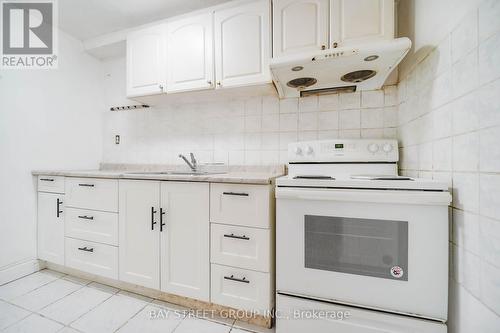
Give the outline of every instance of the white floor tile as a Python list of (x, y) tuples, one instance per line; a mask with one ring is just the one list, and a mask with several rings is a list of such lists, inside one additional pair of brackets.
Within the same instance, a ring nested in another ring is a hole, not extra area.
[(183, 319), (183, 313), (179, 313), (174, 311), (169, 311), (162, 307), (155, 305), (148, 305), (140, 312), (119, 329), (117, 332), (122, 333), (134, 333), (138, 332), (159, 333), (171, 333), (180, 323)]
[(61, 278), (75, 283), (77, 283), (83, 285), (88, 285), (92, 281), (85, 279), (69, 275), (66, 275)]
[(189, 310), (188, 308), (175, 304), (159, 300), (156, 300), (152, 301), (152, 304), (159, 306), (165, 309), (179, 313), (181, 313), (185, 315)]
[(0, 286), (0, 299), (11, 300), (15, 298), (25, 294), (31, 291), (55, 280), (61, 277), (62, 274), (55, 272), (47, 270), (42, 270), (44, 271), (37, 272), (24, 277), (6, 284)]
[(33, 311), (37, 311), (54, 302), (64, 297), (81, 288), (83, 286), (63, 279), (59, 279), (19, 297), (11, 301), (14, 304)]
[(84, 287), (69, 295), (46, 307), (38, 312), (45, 316), (67, 325), (94, 308), (114, 294), (92, 288)]
[(1, 330), (15, 323), (28, 316), (30, 313), (29, 311), (22, 309), (18, 307), (2, 301), (0, 301), (0, 330)]
[(62, 329), (64, 326), (49, 319), (42, 317), (37, 314), (33, 314), (13, 325), (9, 327), (3, 332), (14, 333), (34, 333), (32, 332), (41, 333), (49, 333), (56, 332)]
[(135, 297), (131, 297), (123, 294), (116, 294), (74, 322), (71, 326), (83, 332), (96, 333), (102, 332), (104, 333), (113, 332), (124, 324), (138, 312), (148, 303)]
[(229, 333), (231, 329), (231, 326), (221, 324), (206, 320), (200, 319), (193, 317), (188, 317), (182, 321), (175, 331), (175, 333)]
[(80, 333), (80, 332), (70, 327), (67, 326), (65, 327), (61, 330), (56, 333)]
[(90, 282), (92, 283), (88, 284), (88, 287), (100, 290), (108, 293), (115, 294), (120, 290), (111, 286), (110, 286), (95, 282)]

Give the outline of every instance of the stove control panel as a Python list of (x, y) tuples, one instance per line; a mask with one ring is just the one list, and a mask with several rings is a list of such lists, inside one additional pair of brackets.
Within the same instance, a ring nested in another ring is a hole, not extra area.
[(379, 139), (337, 139), (333, 140), (324, 140), (290, 143), (288, 147), (288, 159), (290, 163), (299, 162), (305, 163), (326, 162), (342, 162), (346, 163), (351, 162), (398, 162), (399, 157), (397, 140)]

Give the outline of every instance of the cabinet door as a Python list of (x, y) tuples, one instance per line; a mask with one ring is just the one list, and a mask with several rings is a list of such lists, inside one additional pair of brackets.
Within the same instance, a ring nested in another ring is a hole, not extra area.
[(156, 94), (164, 92), (166, 82), (165, 75), (165, 25), (160, 25), (154, 27), (133, 32), (127, 36), (127, 96), (136, 96)]
[(63, 207), (64, 195), (58, 194), (39, 192), (38, 195), (38, 258), (44, 260), (57, 264), (64, 265), (64, 214)]
[(394, 38), (394, 0), (331, 0), (331, 11), (330, 15), (331, 33), (331, 48), (336, 42), (338, 46), (345, 46), (354, 43), (358, 43), (367, 42), (379, 39), (390, 39)]
[(275, 0), (273, 3), (273, 57), (279, 57), (285, 55), (308, 51), (314, 51), (328, 47), (329, 21), (328, 13), (329, 9), (329, 0)]
[(236, 7), (215, 11), (214, 27), (215, 31), (215, 56), (217, 88), (265, 83), (271, 82), (269, 66), (270, 50), (270, 6), (268, 1), (260, 0)]
[(167, 77), (167, 92), (173, 92), (209, 88), (213, 86), (213, 44), (212, 13), (208, 13), (182, 19), (168, 23), (167, 34), (167, 52), (168, 66)]
[(159, 223), (159, 203), (160, 187), (159, 182), (151, 181), (120, 180), (119, 185), (119, 279), (123, 281), (155, 289), (159, 289), (160, 285), (160, 270), (159, 249), (160, 244)]
[(164, 213), (162, 220), (163, 224), (161, 235), (161, 290), (170, 293), (193, 298), (209, 302), (209, 183), (163, 182), (161, 186), (161, 206)]

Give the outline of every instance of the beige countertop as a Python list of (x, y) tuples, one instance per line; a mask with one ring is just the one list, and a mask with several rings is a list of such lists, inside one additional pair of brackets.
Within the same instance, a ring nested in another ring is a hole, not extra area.
[(170, 174), (146, 173), (149, 172), (159, 172), (150, 168), (144, 170), (136, 169), (129, 170), (128, 168), (117, 170), (112, 170), (107, 168), (96, 170), (35, 170), (31, 173), (36, 176), (40, 175), (91, 178), (124, 179), (157, 180), (183, 181), (202, 182), (227, 183), (252, 184), (272, 184), (275, 178), (284, 175), (284, 167), (273, 167), (251, 168), (240, 167), (236, 168), (230, 168), (226, 171), (219, 173), (190, 175), (180, 174)]

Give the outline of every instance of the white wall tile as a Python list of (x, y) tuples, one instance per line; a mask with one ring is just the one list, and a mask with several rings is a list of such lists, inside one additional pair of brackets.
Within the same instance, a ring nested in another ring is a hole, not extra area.
[(477, 297), (481, 296), (480, 295), (480, 280), (481, 262), (480, 258), (476, 255), (467, 251), (461, 247), (453, 246), (453, 260), (454, 276), (455, 280), (461, 284), (472, 294)]
[(475, 173), (453, 173), (453, 206), (457, 208), (478, 214), (479, 210), (479, 175)]
[(480, 84), (484, 84), (500, 77), (500, 31), (479, 45), (479, 80)]
[(450, 104), (450, 108), (453, 113), (453, 132), (455, 135), (470, 131), (476, 130), (479, 126), (479, 115), (477, 105), (476, 92), (473, 92), (466, 95), (451, 103)]
[(478, 171), (479, 167), (479, 132), (472, 132), (465, 134), (453, 137), (453, 167), (454, 171)]
[(254, 116), (246, 116), (244, 119), (245, 125), (245, 132), (257, 132), (261, 131), (262, 127), (262, 117), (261, 115), (258, 115)]
[(384, 91), (382, 90), (375, 90), (373, 91), (362, 91), (361, 94), (361, 107), (365, 108), (376, 107), (374, 108), (379, 108), (384, 106)]
[(419, 159), (419, 170), (425, 170), (429, 171), (433, 169), (433, 144), (432, 142), (428, 142), (419, 145), (419, 153), (418, 151)]
[(300, 113), (299, 116), (299, 120), (298, 127), (300, 131), (305, 130), (317, 130), (318, 128), (318, 112), (309, 112), (305, 113)]
[(379, 129), (361, 129), (361, 138), (366, 139), (380, 139), (384, 138), (384, 130), (381, 128), (377, 128)]
[(245, 115), (261, 115), (262, 113), (263, 105), (263, 101), (262, 97), (254, 97), (245, 101)]
[(451, 36), (451, 46), (452, 62), (455, 63), (478, 45), (478, 26), (477, 13), (475, 12), (469, 14), (465, 16), (456, 28), (452, 31)]
[(338, 129), (339, 127), (339, 112), (337, 111), (328, 111), (324, 112), (320, 112), (318, 115), (318, 128), (321, 130), (325, 130)]
[(480, 168), (482, 172), (500, 172), (500, 126), (484, 129), (480, 131), (480, 147), (479, 151), (480, 159)]
[(321, 140), (335, 139), (339, 138), (339, 131), (337, 130), (324, 130), (318, 132), (318, 139)]
[(278, 98), (273, 96), (264, 96), (262, 102), (262, 113), (265, 114), (275, 114), (280, 112), (280, 103)]
[(279, 130), (282, 131), (296, 131), (298, 128), (298, 114), (294, 113), (289, 113), (291, 114), (280, 114), (279, 119)]
[(496, 174), (481, 174), (480, 179), (480, 213), (485, 216), (496, 219), (500, 219), (500, 175)]
[(476, 88), (478, 84), (478, 60), (477, 49), (475, 49), (466, 55), (461, 58), (455, 63), (453, 64), (452, 71), (452, 78), (453, 96), (456, 97), (460, 96)]
[(478, 108), (480, 127), (482, 128), (496, 125), (500, 125), (500, 94), (498, 93), (500, 90), (500, 79), (497, 80), (489, 84), (478, 89), (477, 94), (477, 98)]
[(500, 268), (483, 261), (481, 265), (481, 282), (481, 300), (491, 309), (498, 315), (500, 316)]
[(282, 132), (280, 133), (279, 142), (279, 146), (280, 150), (287, 150), (288, 148), (288, 144), (290, 143), (297, 142), (297, 133), (295, 132)]
[(392, 86), (384, 86), (383, 90), (384, 92), (384, 106), (394, 106), (398, 105), (398, 87), (394, 85), (390, 85)]
[(359, 109), (361, 105), (361, 96), (360, 92), (355, 92), (353, 93), (344, 93), (340, 94), (340, 108), (343, 109)]
[(339, 124), (341, 129), (359, 129), (361, 124), (360, 114), (360, 110), (358, 109), (356, 110), (346, 110), (340, 111), (339, 116)]
[(280, 115), (278, 114), (273, 114), (271, 115), (263, 115), (262, 120), (262, 132), (279, 131), (280, 129)]
[(453, 223), (452, 232), (453, 236), (452, 240), (454, 244), (465, 249), (470, 252), (476, 254), (474, 255), (479, 255), (479, 230), (480, 228), (479, 215), (472, 213), (467, 212), (457, 209), (452, 209), (453, 213), (452, 218)]
[(481, 216), (480, 221), (479, 244), (480, 257), (481, 255), (482, 259), (495, 266), (500, 267), (500, 220), (495, 220)]
[(433, 142), (433, 164), (434, 170), (439, 171), (448, 171), (452, 170), (452, 138), (440, 140)]
[(299, 98), (299, 111), (302, 112), (311, 112), (318, 111), (319, 107), (318, 101), (318, 97), (316, 96), (311, 96), (309, 97)]
[(384, 110), (384, 117), (383, 115), (384, 120), (383, 123), (384, 127), (396, 127), (398, 124), (398, 108), (395, 106), (391, 106), (389, 107), (385, 107)]
[(500, 17), (500, 2), (497, 0), (485, 0), (480, 3), (479, 9), (479, 39), (482, 41), (488, 38), (492, 35), (500, 30), (500, 20), (497, 19)]
[(351, 130), (340, 130), (339, 133), (339, 138), (344, 139), (354, 139), (359, 138), (361, 137), (361, 133), (359, 129), (355, 129)]
[(319, 107), (320, 111), (327, 111), (338, 110), (340, 106), (339, 95), (340, 94), (330, 94), (326, 95), (320, 95), (319, 98)]
[(281, 99), (279, 102), (279, 112), (283, 114), (284, 113), (297, 113), (298, 111), (298, 98), (287, 98), (285, 99)]
[(433, 122), (433, 138), (438, 139), (447, 137), (451, 136), (452, 132), (452, 125), (453, 109), (452, 104), (449, 103), (437, 109), (432, 112)]
[(373, 109), (365, 109), (361, 110), (361, 128), (365, 129), (366, 128), (382, 128), (384, 125), (384, 109), (382, 108), (377, 108)]
[(279, 142), (280, 138), (279, 133), (262, 133), (262, 150), (279, 150)]

